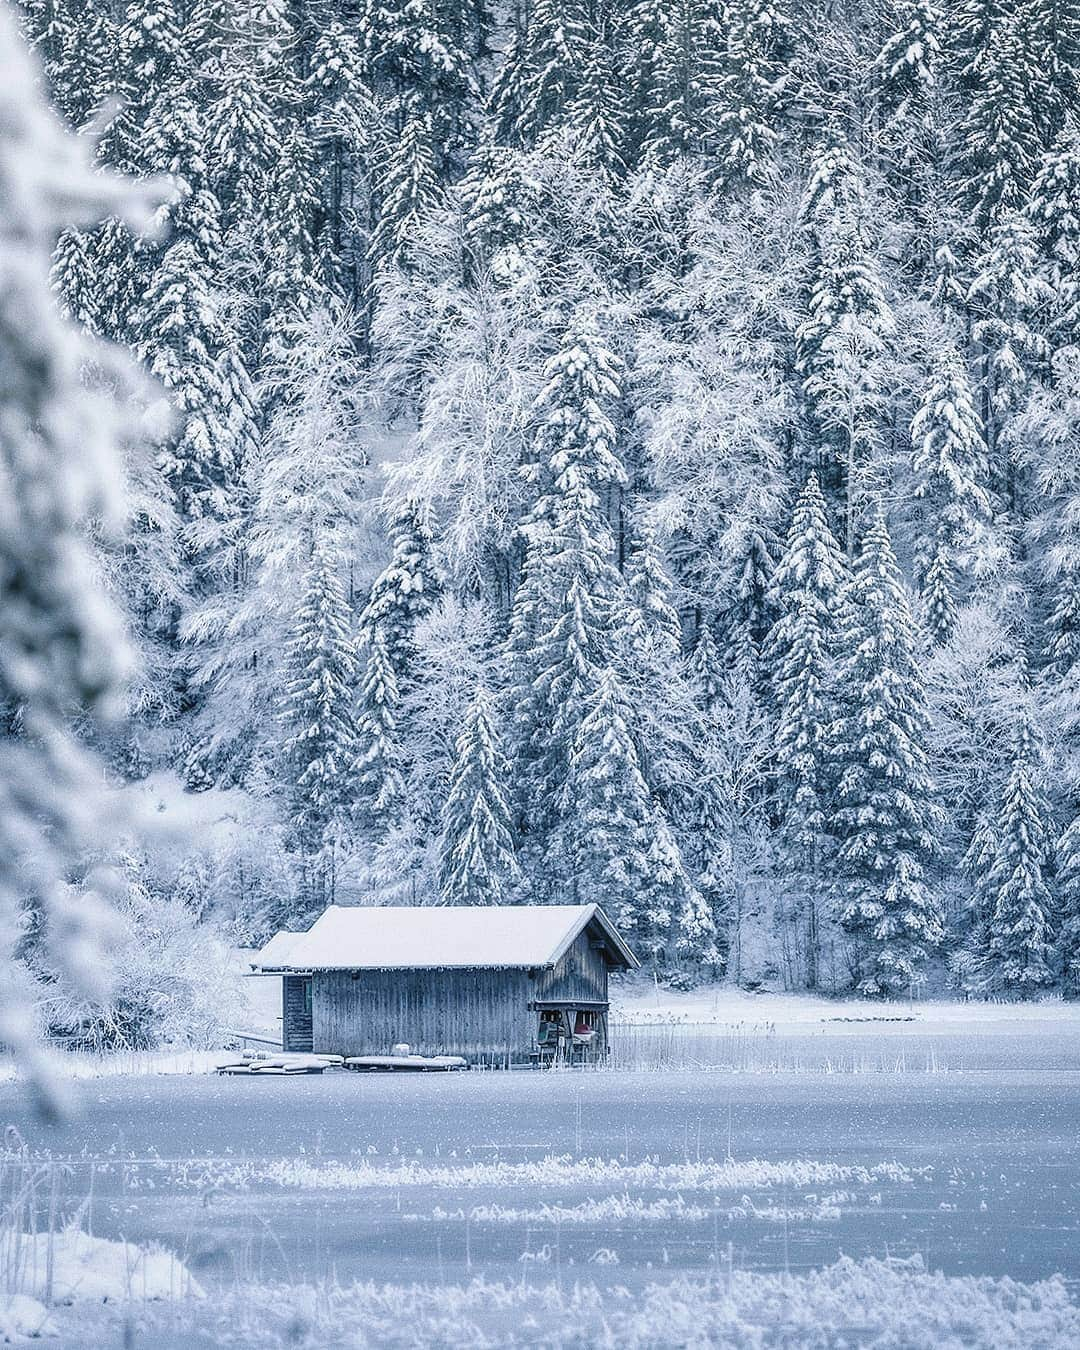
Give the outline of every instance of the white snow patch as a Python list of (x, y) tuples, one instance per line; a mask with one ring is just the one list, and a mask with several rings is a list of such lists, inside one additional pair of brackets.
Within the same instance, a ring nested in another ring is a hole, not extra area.
[(9, 1343), (24, 1339), (57, 1335), (56, 1328), (51, 1319), (48, 1309), (38, 1300), (22, 1294), (0, 1294), (0, 1342)]
[[(62, 1080), (90, 1080), (102, 1078), (137, 1077), (156, 1075), (203, 1075), (212, 1071), (221, 1057), (221, 1051), (167, 1050), (154, 1051), (119, 1051), (111, 1053), (93, 1054), (78, 1052), (65, 1053), (55, 1052), (49, 1056), (50, 1071), (54, 1078)], [(19, 1070), (12, 1059), (7, 1055), (0, 1057), (0, 1082), (19, 1078)]]
[(142, 1247), (126, 1242), (95, 1238), (75, 1227), (56, 1232), (31, 1234), (9, 1231), (0, 1235), (6, 1283), (18, 1293), (55, 1303), (175, 1299), (190, 1297), (204, 1298), (204, 1292), (175, 1254), (157, 1247)]

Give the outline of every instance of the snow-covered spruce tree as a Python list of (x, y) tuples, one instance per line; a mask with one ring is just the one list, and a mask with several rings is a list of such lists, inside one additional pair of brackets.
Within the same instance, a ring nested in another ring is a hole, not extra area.
[(359, 26), (366, 73), (378, 92), (386, 91), (399, 106), (420, 102), (441, 121), (441, 132), (456, 136), (456, 113), (463, 105), (470, 88), (467, 58), (450, 29), (452, 17), (447, 6), (437, 6), (429, 0), (364, 0)]
[(1048, 336), (1054, 349), (1075, 344), (1080, 340), (1080, 215), (1075, 208), (1080, 195), (1080, 130), (1075, 119), (1070, 117), (1058, 138), (1042, 158), (1024, 211), (1032, 226), (1051, 292)]
[(666, 77), (668, 63), (666, 49), (670, 41), (674, 17), (673, 8), (664, 0), (631, 0), (618, 26), (616, 47), (624, 89), (630, 92), (628, 111), (628, 146), (636, 158), (655, 158), (665, 163), (672, 157), (668, 152), (673, 120), (665, 114), (669, 96)]
[(520, 86), (521, 109), (515, 129), (516, 136), (526, 145), (535, 144), (547, 130), (558, 123), (580, 85), (588, 58), (589, 25), (583, 5), (576, 0), (564, 5), (558, 0), (538, 0), (531, 12), (524, 48)]
[(392, 509), (388, 523), (391, 549), (390, 560), (373, 582), (360, 619), (361, 642), (371, 645), (376, 633), (381, 633), (386, 656), (393, 669), (397, 685), (403, 689), (409, 680), (415, 627), (434, 607), (440, 593), (440, 578), (433, 551), (433, 536), (427, 512), (418, 500), (408, 499)]
[(204, 46), (195, 48), (206, 72), (204, 120), (206, 129), (207, 161), (215, 193), (223, 211), (223, 226), (234, 248), (244, 242), (249, 248), (268, 195), (269, 177), (281, 151), (281, 128), (275, 118), (275, 91), (268, 81), (257, 48), (232, 26), (239, 18), (239, 6), (227, 0), (225, 38), (216, 23), (209, 32)]
[(332, 260), (324, 258), (316, 233), (316, 221), (323, 211), (317, 192), (316, 154), (305, 123), (294, 127), (285, 135), (268, 180), (264, 222), (265, 272), (260, 288), (264, 299), (265, 315), (262, 326), (263, 341), (268, 357), (275, 360), (282, 346), (289, 343), (288, 331), (297, 313), (308, 314), (334, 305), (336, 298), (328, 291), (327, 276), (332, 269)]
[(317, 168), (321, 179), (316, 193), (319, 211), (325, 210), (327, 241), (323, 251), (332, 268), (332, 287), (359, 308), (366, 233), (354, 215), (356, 202), (363, 199), (368, 156), (374, 148), (379, 117), (377, 106), (364, 75), (360, 37), (339, 18), (333, 17), (316, 28), (305, 86), (305, 102), (310, 108), (311, 138), (317, 150)]
[(851, 581), (843, 598), (836, 685), (839, 713), (828, 732), (836, 786), (833, 827), (839, 842), (835, 866), (839, 918), (851, 941), (852, 974), (860, 991), (871, 996), (908, 991), (944, 935), (938, 905), (923, 872), (937, 857), (940, 816), (927, 757), (928, 718), (919, 662), (919, 643), (912, 611), (880, 509), (863, 539)]
[(409, 104), (401, 132), (388, 149), (385, 163), (381, 168), (379, 198), (379, 219), (371, 241), (371, 263), (377, 274), (392, 268), (409, 265), (416, 234), (425, 216), (436, 209), (441, 199), (443, 190), (438, 169), (434, 125), (431, 111), (417, 99)]
[(956, 350), (949, 347), (934, 356), (932, 373), (911, 423), (913, 494), (918, 504), (917, 534), (914, 543), (916, 574), (921, 593), (926, 600), (930, 567), (940, 559), (935, 578), (938, 604), (950, 605), (939, 592), (963, 567), (990, 519), (990, 501), (987, 489), (988, 465), (985, 445), (967, 373)]
[[(74, 900), (63, 884), (82, 866), (91, 842), (99, 843), (108, 818), (99, 770), (70, 733), (68, 718), (76, 710), (91, 719), (107, 712), (126, 671), (126, 645), (115, 614), (102, 592), (87, 536), (91, 519), (110, 527), (120, 518), (118, 449), (134, 433), (121, 404), (134, 385), (123, 361), (104, 346), (91, 347), (59, 315), (49, 284), (49, 255), (58, 231), (115, 214), (145, 226), (152, 203), (147, 192), (91, 169), (85, 144), (68, 133), (44, 104), (13, 15), (3, 6), (0, 20), (0, 263), (5, 279), (0, 291), (0, 474), (5, 484), (0, 507), (0, 1002), (0, 1039), (20, 1057), (49, 1105), (45, 1065), (36, 1059), (30, 978), (15, 957), (28, 909), (43, 921), (50, 963), (85, 992), (102, 992), (108, 964), (101, 950), (108, 926), (102, 900), (89, 889)], [(88, 386), (82, 369), (91, 360), (110, 377)]]
[(1024, 202), (1040, 151), (1040, 131), (1036, 109), (1042, 80), (1032, 63), (1035, 53), (1030, 38), (1031, 0), (966, 0), (953, 11), (949, 49), (955, 77), (963, 96), (963, 113), (955, 133), (961, 160), (961, 193), (976, 229), (983, 230), (1002, 215), (1020, 208)]
[(809, 451), (825, 481), (826, 490), (844, 502), (846, 547), (850, 558), (863, 505), (876, 474), (886, 397), (886, 364), (895, 323), (868, 237), (869, 210), (859, 171), (844, 145), (830, 144), (815, 156), (801, 214), (811, 253), (804, 316), (796, 330), (796, 362), (811, 423)]
[(684, 680), (680, 620), (673, 604), (673, 583), (651, 527), (639, 525), (626, 557), (624, 575), (626, 594), (623, 631), (620, 637), (617, 664), (635, 711), (632, 726), (644, 757), (643, 766), (652, 789), (672, 815), (679, 818), (687, 784), (688, 752), (687, 723), (692, 707), (690, 691)]
[(685, 155), (701, 155), (707, 151), (715, 123), (715, 107), (722, 80), (725, 45), (721, 7), (708, 0), (688, 0), (684, 3), (666, 7), (664, 40), (659, 49), (660, 83), (663, 99), (660, 132), (647, 144), (648, 159), (666, 163)]
[(451, 775), (448, 795), (443, 807), (440, 846), (440, 900), (446, 904), (500, 904), (513, 899), (522, 878), (516, 860), (506, 789), (507, 767), (496, 727), (494, 701), (482, 686), (477, 691), (457, 741), (457, 755)]
[(924, 574), (921, 589), (925, 627), (935, 645), (941, 645), (949, 641), (955, 630), (958, 616), (955, 600), (957, 580), (948, 549), (939, 544)]
[(1057, 962), (1066, 991), (1072, 997), (1080, 996), (1080, 815), (1076, 815), (1063, 833), (1057, 843), (1057, 865), (1054, 889), (1056, 906), (1057, 929), (1056, 952)]
[(787, 865), (799, 893), (794, 904), (794, 919), (802, 927), (808, 987), (817, 987), (823, 865), (833, 852), (832, 827), (834, 772), (830, 759), (830, 726), (836, 715), (833, 667), (837, 650), (842, 595), (848, 580), (848, 567), (827, 521), (826, 506), (816, 476), (811, 474), (795, 507), (787, 544), (772, 579), (772, 600), (777, 618), (767, 641), (766, 658), (771, 677), (776, 720), (775, 745), (778, 807)]
[(974, 930), (978, 943), (975, 968), (980, 989), (1026, 997), (1053, 983), (1053, 900), (1044, 876), (1051, 860), (1047, 805), (1037, 782), (1038, 756), (1033, 727), (1025, 717), (1018, 726), (1012, 767), (1001, 799), (993, 836), (992, 861), (979, 886), (980, 921)]
[(560, 796), (560, 824), (552, 838), (554, 861), (566, 873), (576, 903), (603, 903), (614, 908), (616, 921), (641, 952), (657, 963), (684, 953), (695, 961), (711, 961), (714, 925), (702, 898), (687, 876), (667, 821), (652, 800), (627, 723), (629, 710), (625, 693), (614, 671), (608, 668), (591, 691), (577, 727)]
[(1027, 543), (1036, 564), (1038, 580), (1034, 592), (1036, 614), (1041, 621), (1037, 647), (1041, 648), (1040, 691), (1056, 733), (1055, 744), (1061, 780), (1071, 791), (1080, 781), (1080, 570), (1080, 370), (1075, 347), (1064, 347), (1053, 358), (1050, 381), (1034, 381), (1020, 411), (1010, 422), (1008, 439), (1011, 456), (1026, 475), (1028, 490), (1023, 508), (1027, 523)]
[(398, 732), (400, 694), (394, 668), (389, 657), (383, 629), (376, 628), (367, 645), (358, 703), (355, 763), (351, 772), (354, 815), (362, 826), (374, 835), (384, 828), (403, 795), (402, 750)]
[(781, 550), (780, 541), (768, 520), (750, 518), (732, 545), (731, 589), (724, 604), (720, 606), (718, 621), (726, 663), (756, 696), (767, 697), (768, 675), (763, 658), (768, 637), (776, 619), (775, 606), (774, 575)]
[(241, 780), (277, 759), (277, 739), (269, 740), (265, 709), (276, 705), (283, 688), (283, 656), (303, 594), (316, 539), (328, 548), (345, 547), (355, 528), (366, 459), (354, 402), (357, 385), (353, 319), (347, 312), (298, 313), (283, 333), (281, 349), (259, 385), (259, 399), (274, 409), (257, 450), (244, 465), (243, 489), (250, 504), (243, 537), (221, 589), (192, 604), (182, 619), (181, 635), (189, 646), (194, 684), (208, 692), (196, 719), (196, 756), (203, 776)]
[(998, 433), (1008, 417), (1017, 410), (1031, 378), (1045, 368), (1050, 350), (1042, 331), (1042, 315), (1052, 300), (1051, 290), (1041, 273), (1032, 225), (1020, 212), (1007, 212), (997, 216), (988, 233), (986, 247), (973, 261), (973, 276), (965, 301), (973, 318), (972, 334), (980, 360), (983, 406), (981, 411), (990, 457), (990, 470), (1000, 483), (1008, 484), (1011, 477), (1009, 465), (997, 459)]
[(229, 431), (230, 395), (221, 359), (228, 340), (210, 266), (192, 237), (180, 237), (166, 249), (132, 320), (136, 352), (169, 395), (176, 416), (177, 432), (163, 448), (159, 466), (172, 490), (182, 522), (205, 522), (211, 516), (227, 530), (238, 478), (240, 448)]
[(344, 565), (339, 543), (331, 534), (329, 539), (317, 537), (312, 541), (312, 552), (301, 602), (295, 613), (285, 655), (284, 686), (276, 712), (285, 737), (281, 755), (288, 793), (292, 842), (302, 858), (309, 905), (315, 910), (334, 902), (335, 866), (346, 824), (351, 795), (350, 777), (357, 751), (353, 711), (359, 674), (352, 628), (354, 618), (342, 580)]
[(569, 129), (571, 152), (576, 162), (600, 175), (607, 184), (617, 181), (625, 174), (628, 133), (628, 113), (612, 50), (605, 34), (596, 32), (589, 43), (579, 85), (566, 110), (565, 124)]
[(617, 607), (625, 599), (623, 584), (614, 562), (614, 541), (602, 498), (626, 485), (626, 473), (615, 449), (615, 428), (605, 409), (619, 394), (617, 359), (601, 343), (588, 320), (570, 327), (558, 352), (545, 363), (546, 383), (537, 401), (538, 436), (535, 449), (542, 489), (522, 527), (527, 549), (521, 579), (514, 601), (506, 647), (509, 748), (515, 785), (518, 828), (527, 836), (523, 861), (529, 869), (545, 850), (545, 835), (559, 817), (558, 796), (583, 708), (623, 629)]
[(887, 110), (890, 122), (896, 126), (913, 127), (925, 109), (934, 87), (941, 78), (943, 21), (942, 7), (933, 0), (896, 0), (891, 7), (891, 29), (875, 61), (876, 92)]
[(723, 8), (721, 27), (724, 44), (717, 75), (712, 115), (714, 123), (715, 153), (725, 180), (732, 183), (758, 183), (765, 178), (778, 136), (778, 127), (784, 94), (786, 67), (792, 53), (793, 37), (792, 19), (786, 0), (737, 0)]
[(107, 0), (23, 0), (24, 26), (43, 68), (51, 102), (74, 128), (81, 128), (105, 101), (111, 90), (110, 79), (117, 39), (116, 26)]

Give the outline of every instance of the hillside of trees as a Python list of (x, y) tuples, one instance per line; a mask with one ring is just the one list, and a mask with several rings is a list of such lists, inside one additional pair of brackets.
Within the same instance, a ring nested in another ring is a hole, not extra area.
[[(126, 624), (134, 654), (122, 717), (109, 729), (73, 722), (115, 784), (173, 774), (189, 793), (244, 793), (261, 811), (258, 835), (192, 847), (166, 882), (147, 843), (124, 849), (121, 868), (143, 902), (252, 943), (333, 903), (600, 903), (659, 976), (887, 995), (938, 989), (1011, 996), (1080, 988), (1080, 0), (256, 0), (22, 0), (22, 20), (53, 105), (100, 165), (158, 190), (157, 230), (140, 235), (103, 200), (59, 234), (51, 261), (54, 294), (84, 336), (84, 394), (125, 402), (127, 479), (121, 536), (94, 533), (94, 564)], [(119, 392), (111, 345), (126, 348), (150, 377)], [(0, 705), (8, 739), (25, 734), (18, 700)]]

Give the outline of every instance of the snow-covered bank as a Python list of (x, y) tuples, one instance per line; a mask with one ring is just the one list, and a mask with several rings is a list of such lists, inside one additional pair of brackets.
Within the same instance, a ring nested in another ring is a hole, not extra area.
[(859, 1029), (873, 1023), (875, 1031), (915, 1026), (941, 1033), (1008, 1026), (1017, 1029), (1044, 1022), (1080, 1030), (1080, 1003), (1053, 997), (1027, 1001), (895, 1000), (840, 999), (785, 992), (752, 993), (725, 985), (707, 984), (682, 992), (639, 977), (611, 982), (612, 1020), (631, 1024), (676, 1023), (736, 1026), (767, 1025), (782, 1029), (826, 1028), (840, 1034), (846, 1028)]
[(0, 1234), (4, 1282), (13, 1292), (37, 1300), (56, 1303), (204, 1298), (204, 1292), (175, 1254), (155, 1246), (146, 1247), (92, 1236), (73, 1226), (54, 1232), (21, 1233), (8, 1231)]
[[(552, 1252), (523, 1264), (519, 1281), (490, 1281), (481, 1275), (461, 1283), (357, 1284), (350, 1287), (274, 1286), (225, 1291), (219, 1301), (170, 1309), (166, 1327), (190, 1350), (221, 1344), (222, 1339), (245, 1345), (297, 1344), (334, 1350), (338, 1347), (477, 1346), (658, 1350), (664, 1346), (718, 1350), (766, 1350), (797, 1346), (802, 1350), (833, 1350), (853, 1346), (902, 1347), (906, 1350), (1051, 1350), (1080, 1342), (1080, 1309), (1060, 1279), (1027, 1285), (1005, 1278), (949, 1277), (927, 1270), (921, 1259), (848, 1261), (809, 1273), (762, 1275), (730, 1265), (723, 1251), (711, 1276), (654, 1280), (640, 1290), (598, 1284), (557, 1269)], [(148, 1307), (138, 1323), (149, 1340), (164, 1317)], [(604, 1248), (596, 1249), (593, 1265), (606, 1263)]]
[(60, 1335), (62, 1325), (66, 1340), (73, 1324), (72, 1315), (64, 1316), (63, 1305), (80, 1305), (79, 1324), (82, 1328), (82, 1309), (87, 1305), (121, 1305), (126, 1311), (149, 1302), (205, 1298), (205, 1293), (176, 1255), (155, 1245), (146, 1246), (94, 1237), (73, 1226), (53, 1232), (23, 1232), (0, 1227), (0, 1342), (6, 1343)]

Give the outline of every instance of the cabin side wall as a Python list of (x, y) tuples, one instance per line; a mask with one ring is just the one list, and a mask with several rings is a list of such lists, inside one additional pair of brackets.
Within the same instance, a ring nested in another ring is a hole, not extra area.
[(527, 1009), (534, 987), (524, 970), (448, 970), (422, 969), (378, 971), (316, 971), (313, 978), (314, 1046), (316, 1052), (348, 1055), (387, 1054), (394, 1043), (407, 1042), (415, 1054), (461, 1054), (472, 1061), (517, 1062), (527, 1058), (535, 1043), (534, 1014)]
[(602, 950), (593, 946), (592, 926), (587, 926), (578, 936), (554, 968), (537, 970), (529, 998), (543, 1001), (581, 999), (588, 1002), (608, 1002), (608, 968)]

